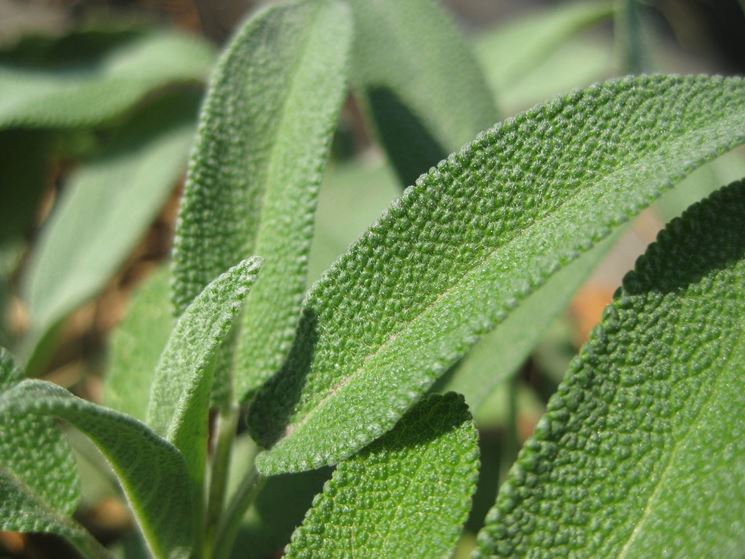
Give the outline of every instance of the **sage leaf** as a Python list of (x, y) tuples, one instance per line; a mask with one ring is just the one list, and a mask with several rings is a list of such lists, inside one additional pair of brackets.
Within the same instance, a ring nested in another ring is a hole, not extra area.
[(478, 435), (462, 397), (451, 393), (444, 396), (430, 396), (411, 410), (393, 430), (348, 461), (340, 463), (307, 514), (303, 523), (294, 533), (285, 555), (289, 559), (333, 558), (358, 557), (386, 559), (392, 557), (423, 558), (448, 557), (455, 546), (471, 505), (471, 497), (475, 490), (479, 467)]
[(722, 189), (669, 224), (626, 277), (621, 288), (548, 405), (547, 412), (517, 458), (480, 535), (477, 557), (663, 557), (740, 557), (745, 540), (745, 429), (740, 410), (744, 408), (745, 330), (742, 319), (745, 302), (745, 236), (741, 233), (745, 212), (745, 182)]
[(145, 422), (151, 387), (157, 366), (173, 327), (169, 297), (170, 293), (170, 275), (167, 267), (162, 267), (154, 272), (147, 278), (130, 299), (129, 306), (125, 317), (111, 335), (109, 363), (108, 371), (104, 379), (104, 404)]
[[(158, 31), (122, 34), (121, 40), (111, 41), (111, 48), (101, 48), (102, 41), (90, 40), (80, 44), (87, 45), (87, 49), (65, 49), (51, 45), (47, 50), (54, 54), (55, 50), (72, 54), (67, 61), (59, 56), (50, 56), (50, 61), (27, 63), (20, 57), (4, 56), (0, 62), (0, 90), (4, 91), (0, 99), (0, 129), (13, 127), (54, 128), (94, 125), (118, 115), (142, 100), (149, 93), (168, 84), (196, 82), (203, 80), (212, 62), (213, 54), (206, 42), (181, 33)], [(75, 61), (81, 52), (97, 54), (94, 60)]]
[(697, 166), (745, 140), (745, 82), (740, 78), (657, 76), (627, 78), (597, 85), (551, 102), (500, 124), (420, 178), (332, 268), (307, 296), (296, 342), (283, 370), (262, 389), (251, 406), (249, 424), (257, 440), (268, 449), (257, 457), (257, 468), (265, 474), (304, 470), (335, 463), (349, 456), (391, 428), (407, 409), (462, 355), (550, 277), (604, 238)]
[(438, 4), (430, 0), (352, 0), (355, 29), (352, 70), (352, 80), (366, 113), (403, 185), (411, 185), (419, 175), (494, 123), (497, 117), (492, 94), (472, 53), (454, 24)]
[(23, 279), (22, 292), (28, 306), (31, 324), (24, 347), (28, 370), (32, 373), (43, 365), (42, 341), (66, 315), (99, 291), (122, 263), (162, 206), (184, 167), (193, 131), (192, 117), (196, 111), (197, 97), (191, 95), (165, 98), (137, 114), (103, 152), (72, 175), (60, 201), (44, 227)]
[(230, 331), (250, 287), (254, 284), (261, 261), (257, 256), (242, 261), (212, 281), (187, 308), (177, 321), (155, 370), (147, 412), (147, 423), (158, 433), (176, 446), (184, 455), (197, 499), (201, 494), (205, 469), (208, 429), (208, 416), (214, 364), (220, 348)]
[(246, 300), (235, 356), (235, 395), (242, 400), (278, 370), (287, 353), (299, 317), (311, 240), (316, 198), (336, 119), (346, 89), (345, 82), (348, 50), (351, 44), (351, 19), (345, 6), (336, 0), (303, 0), (270, 6), (249, 20), (232, 40), (215, 70), (203, 110), (176, 229), (173, 257), (173, 301), (177, 316), (210, 280), (246, 255), (257, 254), (265, 259), (262, 275)]
[(57, 385), (40, 380), (25, 380), (0, 395), (0, 416), (4, 425), (10, 418), (27, 417), (40, 419), (53, 416), (64, 420), (86, 434), (96, 445), (109, 462), (118, 478), (149, 548), (155, 558), (188, 558), (195, 527), (192, 522), (193, 494), (190, 487), (186, 464), (183, 457), (174, 446), (159, 437), (146, 426), (135, 419), (76, 397)]

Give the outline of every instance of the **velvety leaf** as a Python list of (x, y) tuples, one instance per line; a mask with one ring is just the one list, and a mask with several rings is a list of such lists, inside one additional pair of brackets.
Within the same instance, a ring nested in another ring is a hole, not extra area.
[(423, 558), (448, 557), (455, 546), (471, 505), (471, 497), (475, 489), (479, 467), (478, 437), (463, 398), (452, 393), (444, 396), (431, 396), (412, 409), (392, 431), (349, 460), (339, 464), (300, 526), (293, 535), (285, 558), (345, 558), (349, 556), (386, 559), (392, 557)]
[(51, 329), (71, 311), (99, 291), (122, 263), (160, 209), (184, 166), (193, 131), (193, 120), (197, 99), (194, 95), (164, 98), (137, 114), (103, 152), (92, 161), (84, 165), (71, 176), (60, 201), (44, 227), (24, 277), (24, 297), (28, 304), (31, 324), (25, 345), (29, 370), (37, 369), (43, 360), (37, 345)]
[(31, 64), (19, 56), (16, 60), (5, 55), (0, 62), (0, 128), (17, 127), (45, 128), (82, 126), (96, 124), (117, 115), (143, 99), (145, 95), (168, 84), (200, 81), (205, 77), (213, 58), (211, 49), (204, 41), (181, 33), (161, 31), (143, 33), (133, 33), (128, 41), (118, 41), (112, 48), (101, 48), (100, 42), (88, 41), (88, 52), (100, 55), (76, 61), (81, 55), (80, 51), (68, 50), (69, 61), (58, 55), (46, 64)]
[(200, 293), (178, 319), (157, 365), (153, 379), (147, 411), (147, 422), (153, 429), (175, 445), (185, 457), (197, 497), (201, 496), (205, 468), (208, 432), (208, 416), (214, 364), (220, 348), (228, 335), (239, 312), (250, 287), (254, 284), (261, 261), (257, 256), (240, 262), (219, 276)]
[(152, 273), (138, 289), (130, 300), (126, 316), (111, 335), (110, 342), (109, 368), (104, 381), (104, 404), (140, 420), (145, 421), (151, 387), (156, 368), (173, 327), (169, 297), (170, 289), (170, 276), (166, 266)]
[(740, 411), (745, 405), (745, 329), (742, 318), (745, 307), (745, 241), (741, 228), (745, 217), (745, 182), (722, 189), (669, 224), (627, 277), (579, 357), (575, 359), (531, 439), (525, 445), (503, 488), (480, 536), (478, 557), (740, 557), (745, 541), (745, 426)]
[(78, 398), (56, 385), (44, 381), (26, 380), (0, 395), (0, 415), (4, 423), (10, 418), (24, 417), (43, 418), (53, 416), (64, 420), (83, 432), (94, 442), (110, 463), (120, 482), (153, 556), (157, 558), (188, 558), (195, 527), (192, 523), (192, 498), (186, 464), (183, 457), (175, 447), (159, 437), (137, 420)]
[(411, 185), (419, 175), (494, 123), (498, 119), (492, 95), (473, 55), (454, 24), (437, 3), (430, 0), (352, 0), (355, 28), (352, 70), (353, 82), (360, 95), (363, 107), (403, 185)]
[(292, 351), (282, 371), (267, 384), (254, 401), (248, 418), (253, 432), (262, 445), (274, 447), (258, 456), (257, 467), (266, 474), (308, 469), (343, 460), (388, 430), (443, 372), (550, 277), (601, 240), (698, 165), (745, 140), (745, 82), (738, 78), (656, 76), (634, 77), (601, 84), (548, 103), (493, 128), (421, 178), (326, 274), (307, 295), (301, 325)]
[(232, 40), (217, 66), (203, 110), (177, 224), (173, 257), (173, 299), (177, 315), (211, 279), (242, 258), (255, 253), (266, 259), (262, 275), (246, 300), (235, 358), (235, 395), (241, 400), (278, 369), (287, 354), (298, 319), (305, 281), (317, 193), (337, 115), (344, 95), (348, 48), (351, 42), (351, 19), (345, 6), (336, 0), (303, 0), (271, 6), (250, 19)]

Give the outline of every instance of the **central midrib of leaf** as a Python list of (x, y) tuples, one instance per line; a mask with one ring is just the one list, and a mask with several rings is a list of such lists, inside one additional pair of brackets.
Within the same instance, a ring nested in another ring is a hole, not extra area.
[[(455, 291), (459, 291), (484, 269), (498, 253), (508, 251), (515, 254), (516, 259), (523, 252), (518, 245), (530, 243), (534, 231), (537, 237), (544, 237), (550, 222), (554, 227), (564, 229), (570, 220), (561, 220), (556, 216), (564, 209), (581, 211), (583, 203), (590, 199), (613, 192), (622, 197), (624, 193), (611, 187), (623, 181), (614, 181), (614, 177), (621, 175), (642, 176), (654, 161), (664, 161), (669, 152), (676, 152), (678, 147), (688, 145), (687, 138), (695, 132), (686, 130), (676, 136), (674, 141), (646, 154), (629, 167), (620, 162), (615, 170), (602, 177), (590, 186), (576, 190), (553, 208), (548, 208), (543, 215), (535, 217), (531, 223), (508, 234), (504, 242), (477, 259), (461, 277), (459, 281), (454, 281), (431, 301), (422, 307), (418, 313), (405, 322), (373, 351), (364, 356), (360, 364), (348, 375), (335, 385), (297, 422), (287, 424), (285, 436), (295, 433), (324, 408), (333, 397), (367, 369), (368, 365), (379, 355), (385, 353), (398, 339), (426, 317), (429, 311), (438, 308), (438, 304)], [(610, 219), (597, 230), (601, 232), (585, 245), (575, 247), (553, 261), (540, 277), (540, 282), (524, 293), (511, 293), (518, 301), (526, 298), (544, 284), (549, 275), (553, 275), (610, 234), (613, 226), (620, 225), (661, 194), (665, 188), (674, 185), (694, 170), (695, 164), (673, 176), (666, 186), (660, 186), (648, 194), (644, 201), (635, 203), (622, 214)], [(696, 165), (719, 154), (720, 149), (714, 149), (695, 161)], [(745, 140), (745, 133), (736, 141), (727, 145), (728, 150)], [(717, 131), (719, 122), (706, 127), (713, 132)], [(477, 334), (482, 336), (494, 323)], [(503, 310), (507, 313), (513, 309), (509, 306)], [(505, 315), (495, 322), (501, 322)], [(517, 245), (514, 249), (510, 250), (512, 245)]]

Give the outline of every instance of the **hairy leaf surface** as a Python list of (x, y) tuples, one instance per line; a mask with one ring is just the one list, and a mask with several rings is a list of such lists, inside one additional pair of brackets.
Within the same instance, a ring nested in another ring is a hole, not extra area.
[(454, 24), (433, 0), (352, 0), (355, 27), (352, 78), (368, 115), (386, 152), (404, 185), (412, 184), (419, 175), (494, 123), (497, 117), (492, 95), (474, 57)]
[(178, 315), (207, 283), (238, 260), (254, 253), (266, 259), (262, 275), (247, 299), (235, 359), (235, 391), (238, 399), (246, 396), (279, 368), (289, 348), (300, 313), (317, 194), (335, 122), (345, 91), (347, 52), (351, 43), (351, 19), (345, 6), (335, 0), (303, 0), (270, 7), (251, 19), (232, 40), (213, 77), (202, 115), (177, 225), (173, 258), (174, 289), (172, 298)]
[(196, 110), (196, 97), (191, 95), (164, 99), (136, 115), (102, 153), (71, 176), (61, 199), (44, 227), (24, 278), (24, 297), (28, 303), (31, 325), (26, 342), (26, 353), (30, 354), (30, 369), (38, 368), (34, 360), (43, 361), (43, 356), (33, 354), (39, 349), (35, 346), (68, 313), (99, 291), (124, 260), (162, 206), (185, 164), (193, 130), (192, 118)]
[(160, 357), (168, 341), (173, 325), (169, 300), (170, 286), (170, 275), (166, 266), (154, 272), (138, 289), (130, 300), (126, 316), (110, 337), (109, 367), (104, 382), (104, 404), (140, 420), (145, 421), (151, 386)]
[(701, 163), (745, 140), (745, 82), (738, 78), (657, 76), (622, 79), (588, 88), (529, 111), (490, 130), (417, 181), (369, 231), (329, 271), (308, 295), (297, 339), (283, 371), (266, 385), (252, 405), (249, 422), (259, 442), (274, 448), (258, 456), (257, 465), (263, 473), (304, 470), (344, 459), (389, 429), (453, 362), (555, 273), (589, 249)]
[(37, 380), (26, 380), (0, 395), (0, 415), (4, 424), (9, 418), (30, 417), (38, 419), (53, 416), (64, 420), (83, 432), (95, 443), (110, 463), (121, 484), (152, 554), (157, 558), (188, 558), (195, 527), (192, 523), (192, 495), (185, 461), (176, 448), (156, 435), (145, 425), (134, 419), (76, 397), (57, 385)]
[(117, 115), (137, 103), (147, 94), (170, 83), (201, 81), (205, 77), (213, 58), (212, 51), (204, 41), (180, 33), (159, 31), (132, 34), (128, 41), (120, 41), (111, 48), (101, 48), (100, 42), (89, 41), (89, 52), (102, 52), (96, 59), (76, 63), (74, 58), (81, 55), (79, 51), (69, 51), (71, 62), (55, 57), (53, 62), (45, 64), (27, 64), (22, 61), (14, 62), (5, 57), (0, 63), (0, 128), (15, 127), (45, 128), (82, 126), (96, 124)]
[(451, 393), (444, 396), (430, 396), (410, 411), (392, 431), (349, 460), (339, 464), (321, 494), (316, 498), (302, 525), (294, 533), (286, 554), (286, 558), (345, 558), (349, 556), (386, 559), (392, 557), (402, 557), (427, 559), (449, 556), (457, 541), (471, 505), (471, 497), (476, 487), (479, 467), (478, 436), (462, 397)]
[(745, 327), (742, 319), (745, 306), (745, 241), (742, 225), (745, 220), (745, 182), (722, 189), (669, 224), (627, 277), (597, 329), (572, 365), (533, 435), (522, 450), (479, 537), (478, 557), (663, 557), (740, 557), (745, 543), (745, 425), (740, 412), (745, 406)]
[(254, 284), (261, 261), (258, 257), (252, 257), (241, 262), (219, 276), (203, 290), (178, 319), (157, 365), (153, 380), (147, 412), (147, 422), (153, 429), (175, 445), (184, 454), (197, 494), (201, 491), (205, 467), (208, 429), (208, 416), (213, 377), (214, 364), (220, 348), (229, 334), (250, 287)]

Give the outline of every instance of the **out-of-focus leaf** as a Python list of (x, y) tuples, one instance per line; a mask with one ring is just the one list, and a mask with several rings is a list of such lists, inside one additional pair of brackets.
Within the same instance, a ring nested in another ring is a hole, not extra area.
[(421, 174), (494, 123), (498, 119), (492, 95), (473, 55), (448, 15), (433, 0), (352, 0), (355, 25), (352, 77), (368, 117), (403, 185), (408, 186)]
[(739, 78), (657, 75), (628, 78), (597, 85), (543, 105), (491, 129), (417, 181), (315, 285), (305, 300), (303, 316), (293, 348), (283, 369), (256, 395), (249, 412), (249, 428), (263, 446), (271, 448), (256, 457), (260, 473), (272, 475), (333, 464), (350, 456), (388, 430), (423, 393), (482, 336), (493, 329), (552, 276), (594, 246), (698, 166), (745, 141), (745, 81)]
[(638, 262), (604, 313), (603, 320), (571, 366), (531, 439), (524, 446), (479, 537), (479, 557), (740, 557), (745, 543), (745, 423), (741, 412), (745, 407), (745, 323), (742, 318), (745, 307), (745, 181), (722, 189), (669, 224)]
[(84, 165), (71, 176), (61, 199), (44, 227), (24, 277), (23, 292), (28, 305), (31, 324), (25, 345), (29, 372), (35, 372), (45, 359), (42, 340), (71, 311), (98, 292), (121, 264), (160, 209), (183, 169), (190, 145), (197, 100), (196, 95), (181, 95), (162, 99), (136, 115), (94, 160)]
[(104, 404), (138, 419), (145, 420), (150, 391), (157, 364), (167, 342), (173, 326), (169, 297), (170, 287), (170, 276), (166, 266), (153, 273), (138, 290), (130, 301), (126, 316), (122, 322), (111, 335), (109, 366), (104, 382)]
[(173, 302), (178, 315), (208, 281), (240, 259), (255, 253), (266, 260), (261, 276), (247, 298), (233, 360), (235, 396), (243, 400), (279, 368), (288, 352), (298, 319), (305, 286), (316, 199), (337, 115), (346, 90), (347, 55), (351, 44), (351, 19), (346, 6), (336, 0), (302, 0), (273, 5), (257, 14), (242, 27), (220, 59), (202, 113), (176, 230), (173, 258)]
[(448, 556), (452, 553), (468, 514), (479, 471), (478, 437), (463, 398), (452, 393), (444, 396), (430, 396), (405, 415), (394, 429), (350, 460), (340, 463), (309, 511), (300, 527), (296, 530), (286, 551), (287, 559), (299, 558), (340, 559), (351, 556), (378, 559), (400, 557), (428, 559)]
[(78, 398), (56, 385), (39, 380), (25, 380), (0, 395), (0, 415), (4, 424), (11, 418), (29, 417), (35, 419), (55, 417), (65, 420), (86, 434), (106, 457), (119, 479), (151, 552), (158, 559), (165, 558), (172, 559), (188, 557), (195, 528), (192, 522), (193, 503), (185, 461), (177, 449), (153, 433), (147, 426), (127, 416)]
[(70, 61), (65, 60), (58, 52), (43, 58), (49, 62), (32, 64), (20, 56), (16, 59), (8, 54), (0, 58), (0, 128), (19, 127), (44, 128), (84, 126), (98, 124), (125, 111), (143, 99), (145, 95), (168, 84), (203, 81), (214, 57), (210, 48), (203, 40), (176, 32), (152, 31), (131, 34), (127, 41), (119, 41), (111, 48), (98, 49), (95, 41), (88, 42), (89, 52), (78, 53), (70, 50)]

